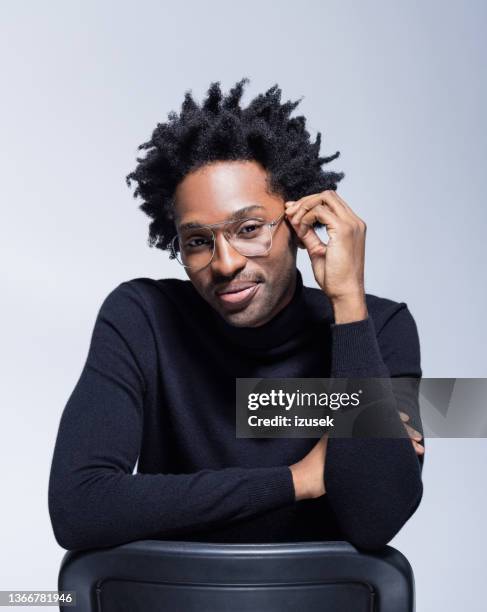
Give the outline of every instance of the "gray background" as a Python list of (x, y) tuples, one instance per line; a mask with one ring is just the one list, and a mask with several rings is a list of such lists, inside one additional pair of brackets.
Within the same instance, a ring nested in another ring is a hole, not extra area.
[[(81, 372), (97, 311), (104, 297), (120, 282), (139, 276), (185, 278), (182, 270), (163, 253), (146, 245), (148, 222), (123, 180), (135, 164), (136, 146), (147, 139), (158, 121), (166, 120), (168, 110), (178, 110), (185, 90), (191, 88), (200, 101), (212, 80), (220, 80), (225, 91), (244, 75), (252, 79), (243, 102), (278, 82), (286, 100), (305, 96), (296, 112), (307, 115), (310, 134), (323, 131), (322, 153), (342, 152), (331, 167), (347, 172), (338, 192), (367, 223), (366, 292), (407, 303), (419, 326), (424, 377), (486, 377), (486, 363), (485, 202), (483, 188), (486, 155), (485, 2), (274, 1), (202, 2), (55, 1), (43, 2), (1, 2), (2, 142), (2, 220), (1, 224), (3, 425), (2, 448), (4, 501), (1, 512), (1, 589), (56, 589), (59, 564), (64, 552), (53, 539), (47, 508), (47, 486), (51, 456), (61, 412)], [(424, 472), (425, 492), (421, 507), (391, 544), (406, 554), (415, 571), (418, 612), (484, 609), (485, 530), (482, 519), (487, 510), (484, 469), (487, 459), (487, 440), (429, 440)], [(299, 263), (307, 285), (316, 286), (306, 254), (301, 251)]]

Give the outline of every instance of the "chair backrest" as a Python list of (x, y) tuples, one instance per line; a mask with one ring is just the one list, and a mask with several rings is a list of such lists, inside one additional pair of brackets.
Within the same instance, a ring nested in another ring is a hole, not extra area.
[(414, 578), (410, 564), (400, 552), (388, 545), (380, 551), (368, 552), (360, 551), (347, 542), (315, 542), (260, 544), (224, 544), (178, 541), (142, 540), (110, 548), (85, 551), (69, 551), (64, 556), (59, 573), (58, 590), (76, 592), (77, 607), (61, 606), (59, 610), (84, 612), (282, 612), (300, 610), (304, 612), (414, 612)]

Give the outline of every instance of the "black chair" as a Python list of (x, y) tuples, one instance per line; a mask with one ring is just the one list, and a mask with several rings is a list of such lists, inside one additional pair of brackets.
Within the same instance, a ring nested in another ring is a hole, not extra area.
[(379, 551), (363, 552), (344, 541), (265, 544), (223, 544), (177, 541), (142, 540), (110, 548), (82, 551), (68, 551), (63, 558), (59, 574), (58, 590), (76, 592), (77, 607), (61, 606), (59, 610), (85, 612), (296, 612), (411, 612), (415, 610), (413, 572), (407, 559), (397, 550), (388, 546)]

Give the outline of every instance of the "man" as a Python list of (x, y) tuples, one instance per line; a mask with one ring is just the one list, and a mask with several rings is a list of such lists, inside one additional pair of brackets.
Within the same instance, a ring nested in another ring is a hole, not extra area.
[[(365, 224), (335, 190), (344, 173), (324, 172), (321, 166), (339, 156), (319, 157), (320, 136), (311, 144), (304, 117), (289, 118), (298, 101), (281, 104), (277, 84), (244, 108), (239, 105), (246, 79), (242, 79), (225, 97), (215, 82), (200, 107), (187, 92), (179, 115), (170, 112), (168, 122), (157, 126), (150, 141), (138, 147), (149, 150), (126, 180), (138, 182), (134, 195), (143, 197), (141, 209), (151, 217), (150, 244), (166, 250), (184, 267), (190, 280), (137, 278), (120, 284), (105, 298), (97, 317), (85, 366), (62, 414), (49, 481), (49, 510), (57, 543), (68, 549), (100, 548), (140, 539), (183, 539), (222, 542), (262, 542), (345, 539), (358, 547), (373, 549), (384, 546), (416, 510), (422, 497), (423, 448), (420, 434), (405, 421), (418, 419), (415, 405), (397, 406), (393, 416), (411, 437), (393, 439), (309, 438), (249, 439), (235, 436), (235, 377), (421, 377), (419, 342), (415, 323), (405, 304), (364, 293)], [(296, 264), (297, 247), (307, 250), (319, 289), (305, 287)], [(314, 229), (325, 225), (329, 238), (325, 246)]]

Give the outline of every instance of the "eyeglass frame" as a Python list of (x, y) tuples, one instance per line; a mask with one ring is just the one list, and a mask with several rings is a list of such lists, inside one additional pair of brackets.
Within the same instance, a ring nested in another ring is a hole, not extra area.
[[(177, 232), (170, 241), (170, 246), (172, 254), (179, 264), (186, 268), (189, 268), (195, 270), (201, 270), (207, 267), (212, 262), (215, 252), (216, 236), (212, 228), (222, 225), (241, 223), (244, 223), (250, 220), (257, 220), (256, 217), (250, 217), (243, 219), (232, 219), (213, 224), (203, 225), (195, 229), (203, 229), (208, 228), (212, 232), (213, 238), (213, 251), (209, 262), (200, 268), (194, 268), (180, 262), (176, 254), (176, 251), (174, 245), (174, 241), (180, 236)], [(245, 257), (260, 257), (268, 254), (272, 248), (273, 242), (273, 236), (274, 232), (272, 228), (277, 226), (285, 215), (285, 211), (283, 211), (275, 220), (262, 224), (271, 228), (270, 234), (271, 238), (270, 246), (264, 253), (256, 255), (244, 255), (229, 242), (225, 232), (223, 234), (228, 243), (233, 248), (241, 255)]]

